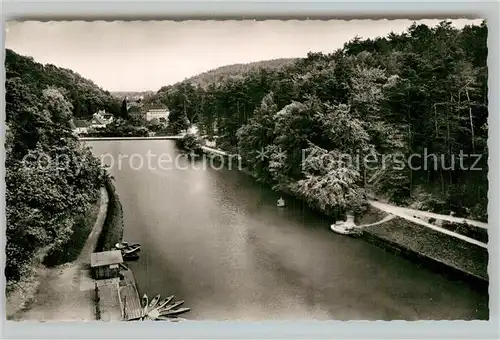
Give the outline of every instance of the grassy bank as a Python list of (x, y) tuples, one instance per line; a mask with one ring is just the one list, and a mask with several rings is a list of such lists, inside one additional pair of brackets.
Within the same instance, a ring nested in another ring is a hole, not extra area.
[(99, 237), (95, 251), (101, 251), (112, 250), (116, 243), (121, 242), (123, 235), (123, 210), (114, 186), (112, 179), (108, 179), (105, 184), (106, 189), (108, 193), (109, 199), (107, 214), (102, 231)]
[[(410, 253), (414, 253), (423, 258), (428, 258), (437, 264), (440, 263), (448, 267), (453, 271), (458, 271), (463, 273), (465, 278), (469, 278), (477, 284), (484, 280), (483, 284), (487, 284), (488, 276), (487, 268), (488, 264), (488, 254), (487, 250), (478, 246), (468, 243), (464, 241), (411, 222), (401, 218), (394, 218), (394, 219), (376, 226), (363, 228), (363, 231), (367, 238), (377, 243), (384, 242), (389, 246), (394, 245), (401, 251)], [(361, 224), (367, 224), (376, 222), (382, 219), (386, 214), (377, 210), (372, 208), (369, 212), (364, 215), (358, 223)]]

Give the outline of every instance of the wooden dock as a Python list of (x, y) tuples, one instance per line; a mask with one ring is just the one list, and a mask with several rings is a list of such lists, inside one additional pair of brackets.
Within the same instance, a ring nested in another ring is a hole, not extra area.
[(141, 305), (141, 300), (136, 284), (135, 277), (132, 271), (129, 269), (127, 270), (121, 270), (119, 274), (123, 275), (123, 279), (121, 280), (118, 288), (120, 303), (120, 307), (122, 312), (122, 316), (123, 320), (127, 321), (138, 320), (141, 318), (143, 309)]
[(119, 299), (118, 288), (119, 284), (117, 280), (109, 279), (111, 280), (96, 280), (96, 286), (98, 291), (99, 301), (98, 299), (99, 309), (99, 319), (103, 321), (118, 321), (123, 320), (119, 308)]

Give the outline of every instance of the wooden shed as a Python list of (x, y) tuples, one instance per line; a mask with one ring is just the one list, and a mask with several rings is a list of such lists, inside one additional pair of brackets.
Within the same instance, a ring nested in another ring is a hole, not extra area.
[(94, 253), (91, 254), (91, 268), (94, 279), (98, 280), (105, 279), (114, 278), (119, 276), (119, 269), (120, 265), (123, 261), (122, 254), (120, 250), (115, 250), (113, 251), (109, 251)]

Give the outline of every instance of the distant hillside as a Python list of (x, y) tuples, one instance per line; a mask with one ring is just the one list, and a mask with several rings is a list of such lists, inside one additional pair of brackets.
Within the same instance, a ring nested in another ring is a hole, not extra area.
[(153, 95), (156, 92), (152, 91), (110, 91), (111, 95), (115, 97), (115, 98), (122, 99), (126, 97), (132, 98), (141, 96), (145, 96), (144, 97)]
[(90, 80), (69, 69), (61, 68), (51, 64), (44, 65), (35, 61), (32, 57), (28, 57), (20, 55), (10, 49), (6, 49), (6, 56), (5, 61), (7, 82), (12, 82), (19, 81), (25, 86), (31, 89), (32, 94), (38, 95), (48, 87), (57, 87), (63, 89), (63, 93), (73, 106), (73, 115), (76, 117), (87, 117), (94, 113), (99, 109), (103, 109), (116, 115), (120, 114), (120, 102), (109, 93), (98, 86)]
[(202, 88), (206, 88), (211, 84), (217, 84), (232, 78), (243, 77), (260, 69), (275, 70), (289, 66), (295, 63), (300, 58), (283, 58), (277, 59), (259, 61), (246, 64), (236, 64), (228, 65), (216, 68), (191, 77), (172, 85), (165, 86), (159, 89), (157, 93), (151, 96), (145, 96), (143, 109), (146, 109), (152, 107), (162, 107), (167, 105), (164, 97), (168, 90), (180, 86), (198, 86)]
[(189, 83), (198, 85), (202, 87), (208, 86), (209, 84), (214, 83), (226, 78), (244, 75), (255, 70), (260, 68), (272, 70), (290, 65), (297, 61), (297, 58), (283, 58), (279, 59), (276, 59), (260, 61), (244, 64), (235, 64), (219, 67), (186, 79), (181, 83)]

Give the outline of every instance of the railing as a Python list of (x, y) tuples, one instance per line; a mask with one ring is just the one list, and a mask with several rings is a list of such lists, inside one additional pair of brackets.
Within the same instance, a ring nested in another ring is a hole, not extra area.
[(172, 136), (147, 136), (141, 137), (78, 137), (79, 140), (84, 141), (103, 141), (110, 140), (108, 141), (115, 140), (179, 140), (183, 138), (184, 137), (179, 135), (176, 135)]

